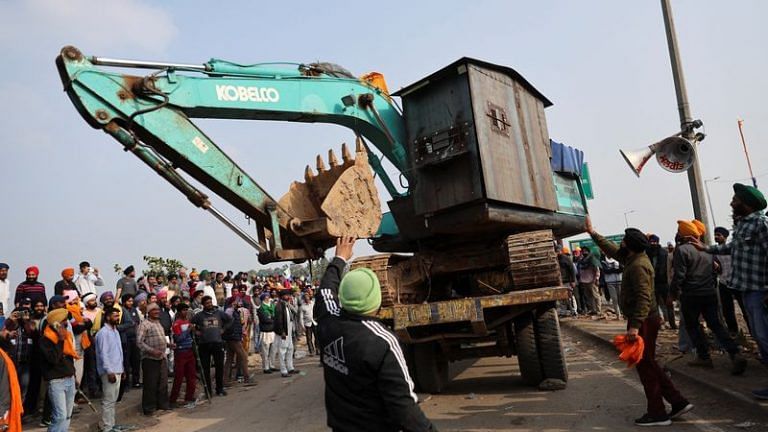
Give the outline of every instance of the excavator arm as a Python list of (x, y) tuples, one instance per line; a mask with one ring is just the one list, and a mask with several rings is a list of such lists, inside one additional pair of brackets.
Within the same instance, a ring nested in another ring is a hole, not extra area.
[[(317, 65), (297, 65), (292, 68), (265, 64), (244, 66), (218, 60), (199, 65), (156, 63), (85, 57), (77, 48), (64, 47), (56, 61), (65, 90), (81, 115), (92, 127), (104, 130), (184, 194), (194, 204), (209, 211), (259, 251), (260, 262), (315, 259), (342, 233), (371, 238), (381, 219), (378, 197), (370, 171), (374, 170), (393, 197), (401, 196), (382, 167), (380, 159), (368, 149), (362, 137), (366, 138), (409, 180), (404, 121), (386, 92), (369, 83)], [(328, 168), (318, 155), (317, 176), (307, 167), (304, 183), (294, 182), (289, 193), (278, 201), (272, 197), (192, 122), (190, 118), (211, 118), (335, 123), (352, 129), (358, 137), (354, 161), (346, 147), (342, 149), (342, 164), (330, 152)], [(209, 198), (183, 177), (177, 170), (183, 171), (250, 217), (257, 224), (257, 238), (253, 238), (211, 205)], [(146, 77), (104, 71), (98, 65), (157, 69)], [(350, 194), (357, 197), (353, 204), (343, 202)]]

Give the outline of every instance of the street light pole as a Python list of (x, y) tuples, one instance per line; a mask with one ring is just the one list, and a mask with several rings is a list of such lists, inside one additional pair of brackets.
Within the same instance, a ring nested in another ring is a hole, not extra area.
[(715, 217), (711, 198), (708, 187), (708, 183), (714, 181), (718, 180), (721, 176), (717, 176), (715, 177), (710, 179), (704, 180), (705, 192), (706, 192), (707, 200), (709, 205), (710, 213), (712, 218), (712, 222), (714, 227), (717, 227), (717, 225)]
[(625, 228), (629, 228), (628, 219), (628, 214), (631, 214), (635, 212), (635, 210), (631, 210), (624, 212), (625, 226)]
[[(679, 115), (683, 137), (693, 142), (694, 160), (688, 171), (688, 177), (694, 213), (694, 217), (702, 222), (705, 226), (709, 226), (706, 201), (701, 195), (703, 184), (699, 162), (698, 151), (692, 124), (693, 120), (690, 111), (677, 41), (676, 33), (671, 9), (670, 0), (661, 0), (662, 9), (674, 81), (677, 98)], [(703, 238), (706, 244), (710, 243), (710, 232), (708, 231)]]

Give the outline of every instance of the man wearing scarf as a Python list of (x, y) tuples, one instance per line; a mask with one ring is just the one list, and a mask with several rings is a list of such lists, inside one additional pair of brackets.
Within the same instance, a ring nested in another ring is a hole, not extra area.
[[(634, 421), (637, 426), (666, 426), (672, 424), (671, 420), (679, 417), (695, 408), (680, 393), (655, 359), (656, 341), (661, 323), (654, 288), (654, 270), (646, 252), (650, 244), (645, 234), (636, 228), (627, 228), (620, 246), (606, 239), (593, 229), (590, 218), (585, 221), (587, 231), (595, 242), (606, 255), (619, 261), (624, 267), (621, 285), (621, 309), (628, 322), (626, 337), (627, 342), (634, 342), (639, 336), (644, 340), (645, 346), (641, 361), (635, 366), (644, 389), (647, 401), (647, 413)], [(664, 400), (671, 404), (671, 413), (666, 411)]]
[[(91, 398), (98, 398), (100, 395), (99, 387), (100, 381), (97, 371), (96, 358), (96, 350), (95, 346), (92, 342), (89, 347), (84, 350), (84, 375), (85, 383), (80, 386), (86, 388)], [(91, 327), (86, 333), (91, 342), (95, 341), (95, 336), (101, 327), (104, 320), (102, 309), (98, 307), (96, 294), (90, 292), (82, 295), (81, 299), (86, 308), (82, 310), (82, 318), (91, 322)]]
[(24, 411), (22, 404), (22, 392), (20, 388), (16, 370), (14, 362), (4, 350), (0, 349), (0, 429), (5, 428), (9, 432), (22, 432), (22, 427), (21, 418)]
[(83, 316), (79, 297), (75, 291), (64, 291), (67, 298), (67, 302), (66, 309), (69, 313), (71, 317), (70, 321), (70, 325), (74, 338), (75, 349), (78, 357), (74, 363), (76, 371), (76, 386), (80, 388), (84, 371), (84, 364), (85, 350), (91, 346), (91, 341), (88, 332), (92, 326), (92, 322)]
[(28, 298), (34, 303), (39, 300), (41, 300), (46, 303), (48, 302), (45, 286), (40, 282), (38, 282), (39, 270), (37, 266), (32, 266), (26, 269), (26, 280), (17, 286), (14, 300), (14, 304), (17, 308), (23, 299)]
[(48, 312), (47, 321), (39, 344), (43, 360), (43, 370), (44, 378), (48, 383), (48, 394), (51, 404), (52, 417), (48, 432), (64, 432), (68, 431), (72, 413), (76, 391), (75, 382), (75, 370), (74, 361), (79, 358), (76, 352), (74, 342), (74, 336), (70, 330), (68, 318), (69, 314), (66, 309), (55, 309)]

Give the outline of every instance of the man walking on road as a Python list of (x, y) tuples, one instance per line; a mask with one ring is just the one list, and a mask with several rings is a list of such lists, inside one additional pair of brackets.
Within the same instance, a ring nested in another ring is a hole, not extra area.
[(697, 358), (688, 363), (691, 366), (709, 368), (713, 367), (712, 361), (709, 354), (709, 344), (699, 322), (699, 317), (703, 316), (708, 328), (715, 334), (721, 347), (728, 352), (733, 363), (731, 373), (735, 375), (741, 375), (746, 368), (747, 362), (739, 353), (739, 348), (722, 324), (718, 312), (718, 300), (715, 281), (712, 255), (698, 251), (686, 238), (693, 236), (698, 236), (700, 232), (692, 222), (684, 221), (678, 221), (678, 233), (679, 243), (674, 253), (673, 264), (674, 274), (670, 288), (672, 298), (679, 298), (681, 302), (681, 310), (686, 329), (696, 349)]
[(104, 432), (115, 432), (121, 429), (115, 429), (115, 406), (119, 393), (121, 381), (124, 377), (123, 356), (122, 345), (120, 335), (116, 327), (120, 320), (120, 311), (114, 308), (109, 307), (104, 310), (104, 327), (95, 335), (96, 357), (96, 368), (102, 384), (102, 420)]
[(432, 431), (437, 430), (418, 406), (418, 398), (414, 392), (414, 385), (407, 368), (402, 351), (396, 337), (375, 318), (381, 304), (381, 290), (377, 276), (370, 269), (355, 269), (342, 278), (345, 266), (352, 256), (353, 238), (337, 239), (336, 255), (327, 268), (315, 298), (315, 319), (318, 323), (318, 344), (324, 369), (327, 424), (334, 431), (396, 431), (403, 430), (411, 432)]
[(167, 380), (168, 382), (168, 370), (166, 362), (165, 350), (169, 347), (166, 341), (165, 332), (159, 319), (160, 309), (156, 302), (147, 306), (147, 318), (140, 323), (137, 330), (137, 345), (141, 352), (142, 361), (143, 383), (142, 406), (144, 415), (150, 415), (158, 409), (163, 410), (169, 410)]
[[(730, 287), (740, 292), (746, 309), (750, 330), (758, 345), (763, 363), (768, 365), (768, 312), (766, 308), (766, 297), (768, 293), (768, 219), (763, 212), (767, 205), (765, 197), (757, 188), (737, 183), (733, 185), (734, 195), (731, 205), (735, 225), (732, 242), (725, 244), (708, 247), (696, 238), (690, 238), (691, 243), (699, 249), (718, 255), (731, 255), (731, 276), (729, 282)], [(768, 388), (752, 391), (755, 398), (768, 399)]]
[[(627, 229), (620, 246), (604, 238), (594, 230), (588, 215), (585, 222), (587, 231), (605, 254), (619, 261), (624, 267), (621, 288), (621, 309), (628, 322), (626, 337), (627, 341), (634, 341), (639, 336), (643, 338), (645, 346), (642, 359), (636, 366), (647, 400), (647, 413), (634, 421), (637, 426), (666, 426), (671, 424), (671, 420), (681, 416), (695, 408), (679, 392), (655, 359), (656, 341), (661, 322), (655, 297), (653, 267), (646, 253), (649, 243), (645, 234), (639, 230), (632, 228)], [(671, 412), (666, 412), (664, 399), (672, 405)]]

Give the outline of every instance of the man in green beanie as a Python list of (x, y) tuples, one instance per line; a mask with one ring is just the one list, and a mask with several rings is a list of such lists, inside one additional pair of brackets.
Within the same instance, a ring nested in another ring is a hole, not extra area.
[(409, 374), (403, 353), (396, 337), (375, 317), (381, 305), (381, 288), (376, 274), (370, 270), (362, 268), (351, 271), (341, 278), (347, 263), (351, 258), (355, 239), (345, 237), (337, 240), (335, 258), (329, 263), (315, 298), (314, 315), (318, 323), (317, 334), (318, 345), (324, 369), (327, 424), (334, 431), (369, 431), (373, 432), (418, 431), (436, 431), (435, 427), (419, 408), (413, 382)]
[[(768, 219), (764, 213), (767, 203), (762, 193), (754, 187), (737, 183), (733, 185), (734, 194), (731, 205), (735, 225), (730, 243), (707, 247), (697, 240), (691, 242), (699, 249), (715, 255), (731, 255), (731, 270), (728, 286), (740, 292), (746, 311), (750, 330), (759, 347), (763, 364), (768, 364), (768, 313), (765, 308), (768, 297)], [(768, 400), (768, 387), (751, 392), (756, 398)]]

